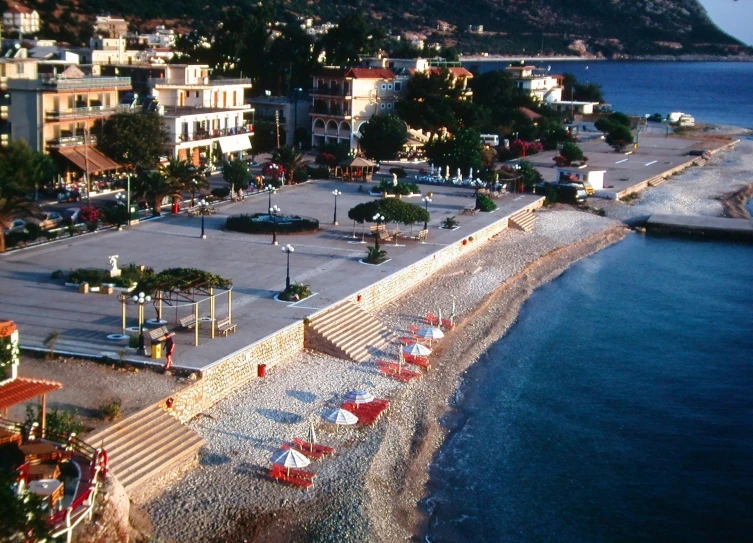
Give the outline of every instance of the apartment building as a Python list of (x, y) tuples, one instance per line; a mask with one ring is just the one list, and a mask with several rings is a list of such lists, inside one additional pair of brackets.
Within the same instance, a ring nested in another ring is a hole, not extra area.
[(23, 34), (29, 35), (39, 32), (41, 24), (38, 12), (19, 4), (11, 4), (3, 13), (2, 27), (7, 31), (9, 30)]
[(164, 77), (149, 79), (150, 93), (159, 105), (158, 110), (162, 116), (170, 138), (168, 154), (180, 160), (190, 160), (196, 165), (204, 165), (214, 169), (225, 160), (242, 157), (252, 146), (253, 125), (251, 118), (254, 109), (245, 100), (245, 90), (252, 88), (251, 79), (236, 79), (210, 78), (209, 67), (205, 65), (176, 65), (165, 65)]
[(520, 91), (532, 97), (538, 101), (550, 103), (562, 101), (563, 83), (563, 76), (559, 75), (550, 75), (547, 71), (538, 69), (536, 66), (528, 65), (512, 65), (505, 68), (511, 75)]

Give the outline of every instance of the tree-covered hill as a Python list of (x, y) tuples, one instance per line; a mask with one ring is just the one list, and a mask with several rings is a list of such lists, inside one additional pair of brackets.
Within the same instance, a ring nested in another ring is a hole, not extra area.
[[(388, 32), (398, 34), (404, 31), (417, 31), (426, 35), (427, 41), (456, 46), (463, 52), (487, 51), (493, 53), (562, 53), (605, 56), (707, 54), (714, 55), (737, 54), (744, 49), (741, 43), (716, 27), (697, 0), (464, 0), (460, 3), (453, 0), (265, 0), (264, 5), (282, 19), (286, 14), (313, 16), (318, 22), (335, 21), (345, 14), (357, 12), (370, 16)], [(25, 0), (28, 4), (35, 7), (50, 24), (50, 30), (68, 32), (72, 41), (86, 35), (95, 14), (107, 13), (124, 16), (137, 25), (163, 19), (191, 27), (198, 22), (209, 23), (218, 19), (229, 4), (252, 10), (261, 3), (242, 0)], [(450, 24), (450, 30), (438, 31), (436, 23), (440, 20)], [(483, 34), (468, 32), (471, 26), (483, 25)]]

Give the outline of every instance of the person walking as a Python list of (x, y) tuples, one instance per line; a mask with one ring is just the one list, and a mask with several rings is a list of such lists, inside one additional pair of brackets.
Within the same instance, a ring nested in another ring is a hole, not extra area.
[(173, 356), (175, 349), (175, 344), (172, 333), (168, 337), (165, 343), (166, 363), (163, 370), (168, 370), (172, 367), (173, 361)]

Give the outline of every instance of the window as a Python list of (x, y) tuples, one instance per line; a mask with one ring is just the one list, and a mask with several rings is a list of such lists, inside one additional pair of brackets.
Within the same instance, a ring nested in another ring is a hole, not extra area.
[(388, 103), (386, 107), (388, 108), (386, 109), (392, 109), (393, 104), (392, 103)]
[(200, 95), (199, 91), (195, 91), (195, 98), (199, 98), (199, 93)]
[(393, 89), (393, 85), (392, 84), (388, 84), (387, 87), (388, 90), (392, 90)]
[(394, 90), (397, 92), (401, 92), (402, 82), (395, 82), (394, 85)]
[(383, 103), (381, 104), (380, 105), (381, 109), (385, 109), (386, 105)]
[(384, 90), (387, 88), (387, 85), (383, 83), (382, 85), (381, 83), (381, 89)]

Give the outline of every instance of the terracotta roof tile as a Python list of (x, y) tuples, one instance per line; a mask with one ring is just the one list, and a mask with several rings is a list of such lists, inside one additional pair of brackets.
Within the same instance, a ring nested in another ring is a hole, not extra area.
[(356, 79), (386, 79), (391, 80), (395, 79), (395, 74), (390, 69), (384, 68), (351, 68), (345, 75), (345, 77), (352, 77)]

